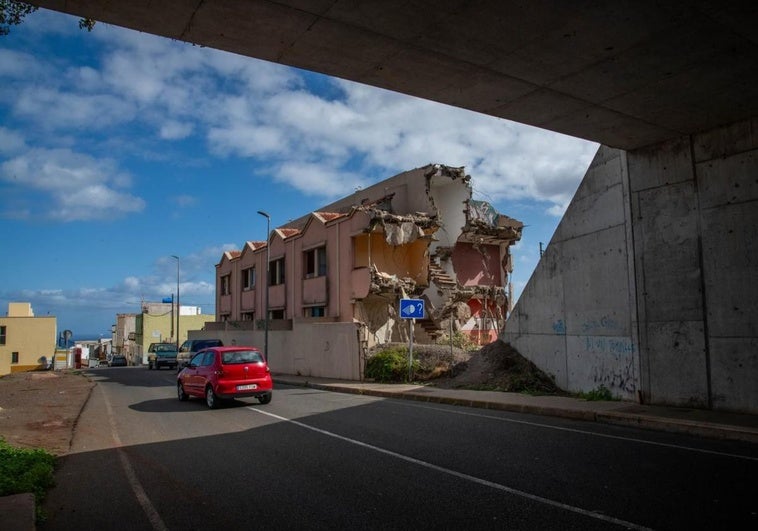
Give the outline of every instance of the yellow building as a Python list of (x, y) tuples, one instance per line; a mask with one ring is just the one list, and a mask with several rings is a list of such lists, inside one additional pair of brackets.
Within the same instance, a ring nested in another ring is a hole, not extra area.
[(0, 317), (0, 375), (6, 375), (14, 372), (27, 371), (41, 368), (52, 362), (55, 353), (57, 332), (57, 320), (55, 316), (35, 317), (30, 303), (22, 302), (11, 302), (8, 306), (7, 317)]
[[(127, 357), (132, 364), (147, 364), (147, 352), (150, 344), (160, 342), (177, 343), (176, 324), (176, 306), (171, 303), (142, 303), (142, 314), (134, 314), (135, 321), (134, 328), (133, 342), (128, 341), (125, 350)], [(199, 306), (180, 306), (178, 342), (183, 343), (188, 337), (188, 331), (203, 330), (206, 323), (215, 321), (215, 315), (202, 314)]]

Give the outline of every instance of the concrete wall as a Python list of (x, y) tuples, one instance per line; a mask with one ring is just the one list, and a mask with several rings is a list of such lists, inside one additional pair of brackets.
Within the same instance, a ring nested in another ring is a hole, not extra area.
[(509, 317), (503, 338), (552, 376), (561, 388), (572, 391), (592, 390), (604, 385), (616, 395), (628, 399), (634, 398), (638, 388), (638, 351), (634, 331), (632, 304), (634, 298), (630, 288), (630, 266), (627, 250), (626, 197), (628, 193), (624, 181), (625, 158), (623, 152), (601, 146), (563, 219), (546, 249), (543, 257)]
[[(358, 338), (358, 326), (352, 323), (327, 323), (295, 319), (291, 331), (269, 330), (269, 365), (273, 373), (335, 378), (349, 380), (361, 380), (363, 362), (360, 357)], [(220, 338), (225, 345), (253, 345), (264, 351), (265, 335), (264, 330), (248, 331), (230, 330), (198, 331), (190, 331), (190, 339), (207, 338)]]
[(642, 381), (644, 391), (650, 401), (758, 413), (758, 121), (754, 120), (630, 153), (629, 162), (634, 227), (641, 338), (643, 342)]
[(601, 147), (509, 320), (503, 338), (555, 378), (560, 386), (570, 391), (592, 390), (602, 384), (621, 398), (638, 398), (646, 402), (757, 413), (758, 409), (758, 186), (758, 121), (750, 121), (631, 152)]

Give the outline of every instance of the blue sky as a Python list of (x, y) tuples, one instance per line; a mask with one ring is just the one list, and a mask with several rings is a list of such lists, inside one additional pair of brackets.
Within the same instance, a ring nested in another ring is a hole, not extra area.
[(176, 255), (181, 258), (180, 287), (182, 304), (201, 306), (203, 313), (215, 313), (215, 265), (225, 250), (242, 248), (244, 241), (266, 239), (266, 220), (255, 211), (269, 211), (273, 229), (351, 192), (406, 170), (433, 163), (467, 167), (476, 198), (490, 201), (498, 211), (525, 222), (522, 241), (514, 248), (514, 288), (518, 296), (539, 260), (539, 242), (548, 242), (596, 150), (595, 143), (321, 75), (98, 23), (91, 33), (79, 29), (77, 18), (40, 9), (0, 40), (0, 312), (4, 315), (9, 301), (31, 302), (36, 315), (56, 315), (59, 330), (70, 329), (78, 339), (109, 335), (117, 313), (138, 313), (140, 301), (158, 301), (176, 291)]

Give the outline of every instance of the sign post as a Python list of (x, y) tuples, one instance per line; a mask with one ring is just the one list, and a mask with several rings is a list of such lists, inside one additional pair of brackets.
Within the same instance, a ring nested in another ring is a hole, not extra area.
[(400, 316), (404, 319), (408, 319), (409, 323), (409, 357), (408, 380), (410, 382), (412, 378), (413, 346), (413, 330), (414, 320), (417, 318), (421, 319), (424, 318), (424, 301), (421, 299), (400, 299)]

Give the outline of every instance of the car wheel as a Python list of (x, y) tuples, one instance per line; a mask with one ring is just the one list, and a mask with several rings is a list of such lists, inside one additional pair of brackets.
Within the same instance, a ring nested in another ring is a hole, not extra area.
[(206, 403), (209, 409), (216, 409), (219, 405), (220, 400), (216, 396), (211, 386), (208, 386), (206, 390)]
[(267, 393), (257, 397), (260, 403), (263, 404), (267, 404), (271, 402), (272, 397), (272, 393)]
[(178, 399), (181, 401), (187, 401), (189, 397), (184, 390), (181, 382), (177, 382), (177, 391)]

